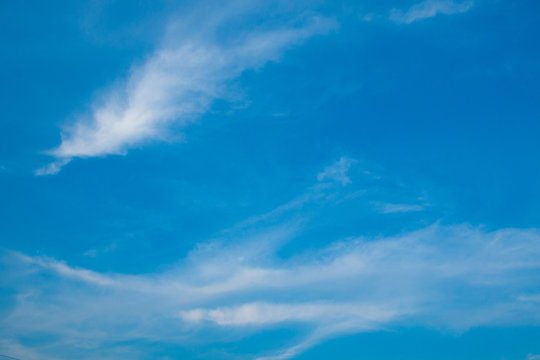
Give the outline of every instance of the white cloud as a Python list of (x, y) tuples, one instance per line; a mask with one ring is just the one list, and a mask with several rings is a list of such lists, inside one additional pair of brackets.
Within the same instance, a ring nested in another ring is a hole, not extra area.
[[(187, 257), (161, 271), (144, 274), (105, 273), (74, 266), (48, 257), (6, 252), (0, 260), (0, 276), (13, 304), (0, 320), (0, 338), (5, 338), (22, 357), (26, 349), (18, 347), (20, 339), (46, 333), (52, 340), (31, 347), (26, 353), (36, 353), (53, 358), (85, 358), (80, 349), (92, 349), (90, 358), (116, 359), (142, 357), (133, 349), (124, 349), (120, 344), (135, 340), (188, 346), (194, 342), (230, 341), (266, 328), (301, 326), (303, 332), (282, 349), (268, 349), (260, 354), (265, 360), (290, 358), (330, 338), (344, 334), (413, 325), (464, 331), (472, 327), (493, 325), (540, 324), (540, 303), (537, 299), (540, 267), (540, 231), (536, 229), (507, 229), (492, 231), (467, 225), (442, 226), (438, 223), (419, 230), (392, 236), (352, 237), (342, 241), (328, 239), (323, 246), (284, 259), (278, 252), (284, 244), (296, 241), (306, 226), (305, 215), (325, 206), (333, 208), (356, 192), (355, 186), (341, 187), (334, 184), (353, 183), (347, 172), (354, 160), (342, 158), (319, 174), (319, 182), (294, 200), (219, 233), (220, 238), (199, 244)], [(212, 327), (212, 335), (207, 337), (197, 330)], [(364, 170), (371, 180), (379, 180), (370, 171)], [(393, 211), (411, 210), (394, 206)]]
[(300, 343), (274, 355), (257, 358), (261, 360), (266, 359), (287, 359), (293, 357), (324, 339), (342, 333), (374, 330), (400, 315), (398, 308), (386, 309), (382, 306), (371, 304), (364, 305), (357, 303), (319, 303), (282, 304), (262, 303), (248, 303), (236, 307), (220, 308), (210, 310), (198, 309), (183, 312), (180, 314), (183, 319), (190, 322), (211, 321), (223, 326), (264, 326), (287, 322), (303, 322), (311, 324), (317, 328)]
[(326, 303), (277, 304), (256, 302), (245, 304), (236, 307), (218, 308), (209, 310), (201, 309), (195, 309), (181, 312), (180, 316), (185, 320), (195, 322), (204, 320), (211, 321), (223, 326), (248, 325), (265, 325), (291, 321), (315, 323), (342, 322), (349, 322), (354, 319), (363, 323), (365, 328), (371, 328), (375, 325), (387, 321), (397, 315), (394, 309), (389, 310), (369, 304), (365, 306), (354, 303), (349, 304), (343, 303), (338, 304)]
[(48, 175), (52, 175), (56, 174), (61, 171), (62, 167), (66, 165), (70, 162), (71, 162), (71, 158), (61, 158), (54, 161), (43, 167), (38, 169), (35, 171), (35, 175), (40, 176)]
[(347, 174), (350, 168), (357, 160), (346, 158), (348, 157), (341, 157), (340, 160), (327, 167), (321, 172), (317, 176), (318, 181), (333, 181), (338, 182), (344, 185), (351, 183), (351, 181)]
[[(252, 332), (259, 328), (293, 322), (307, 324), (312, 329), (302, 342), (274, 354), (270, 358), (288, 358), (324, 340), (341, 334), (414, 323), (463, 331), (471, 327), (498, 324), (539, 324), (540, 318), (540, 303), (520, 300), (518, 295), (533, 292), (540, 285), (537, 275), (540, 268), (540, 235), (537, 230), (508, 229), (491, 232), (465, 225), (447, 226), (434, 225), (421, 230), (392, 237), (367, 239), (359, 238), (335, 243), (320, 251), (284, 260), (257, 248), (257, 241), (241, 240), (233, 246), (210, 245), (195, 251), (179, 265), (161, 273), (136, 275), (108, 274), (72, 267), (48, 258), (9, 255), (2, 263), (16, 272), (2, 275), (6, 279), (16, 276), (18, 297), (14, 308), (0, 323), (13, 336), (38, 332), (52, 333), (59, 339), (70, 338), (72, 348), (79, 341), (90, 338), (96, 343), (143, 338), (153, 341), (163, 341), (182, 335), (183, 342), (189, 343), (189, 324), (205, 327), (205, 322), (212, 322), (219, 326)], [(281, 241), (278, 231), (273, 241)], [(131, 330), (129, 324), (139, 324)]]
[(379, 208), (379, 209), (381, 213), (387, 214), (394, 213), (403, 213), (421, 211), (424, 209), (424, 205), (416, 204), (403, 204), (383, 203), (379, 203), (375, 205)]
[(402, 24), (408, 24), (420, 20), (433, 17), (439, 14), (444, 14), (448, 15), (466, 12), (473, 6), (473, 2), (469, 0), (458, 2), (451, 0), (426, 0), (413, 6), (406, 11), (404, 11), (397, 9), (392, 9), (390, 16), (390, 20)]
[(95, 103), (91, 112), (63, 130), (61, 145), (48, 153), (56, 158), (54, 162), (36, 171), (36, 175), (48, 175), (56, 173), (73, 158), (80, 158), (124, 154), (131, 148), (152, 141), (163, 141), (178, 137), (175, 131), (185, 126), (207, 112), (215, 99), (231, 99), (230, 82), (246, 70), (259, 68), (269, 61), (278, 61), (285, 50), (316, 34), (325, 33), (334, 26), (334, 21), (316, 16), (300, 16), (273, 26), (262, 26), (236, 32), (225, 39), (215, 40), (224, 25), (238, 20), (238, 15), (246, 11), (247, 4), (234, 2), (218, 11), (199, 11), (193, 16), (197, 19), (183, 18), (176, 23), (195, 23), (204, 35), (199, 34), (183, 36), (184, 27), (170, 26), (170, 33), (162, 46), (142, 66), (134, 66), (127, 80), (105, 94), (100, 102)]

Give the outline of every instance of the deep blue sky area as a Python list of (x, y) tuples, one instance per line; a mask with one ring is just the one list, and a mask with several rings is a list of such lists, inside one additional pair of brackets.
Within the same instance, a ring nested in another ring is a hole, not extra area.
[(3, 1), (0, 7), (0, 355), (26, 359), (401, 359), (540, 360), (540, 3), (536, 1), (481, 0), (325, 1), (95, 1)]

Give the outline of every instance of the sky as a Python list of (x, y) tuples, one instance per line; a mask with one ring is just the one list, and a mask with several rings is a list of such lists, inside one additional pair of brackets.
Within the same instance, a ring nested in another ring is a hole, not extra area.
[(265, 1), (259, 0), (203, 1), (35, 1), (0, 1), (0, 356), (26, 360), (108, 359), (257, 360), (305, 359), (426, 360), (540, 360), (540, 186), (540, 3), (535, 0), (453, 0)]

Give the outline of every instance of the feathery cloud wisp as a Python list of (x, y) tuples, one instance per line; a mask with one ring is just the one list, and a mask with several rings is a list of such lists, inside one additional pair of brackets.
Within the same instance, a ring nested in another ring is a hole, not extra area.
[(397, 9), (392, 9), (390, 16), (390, 20), (400, 24), (409, 24), (416, 21), (433, 17), (439, 14), (446, 14), (448, 15), (466, 12), (473, 6), (473, 2), (471, 0), (467, 0), (462, 2), (456, 2), (453, 0), (426, 0), (413, 6), (406, 11), (404, 11)]
[[(540, 265), (540, 236), (536, 230), (509, 229), (492, 232), (464, 225), (448, 226), (433, 225), (427, 228), (398, 236), (372, 239), (359, 238), (335, 243), (315, 254), (284, 260), (258, 248), (250, 239), (245, 239), (245, 246), (212, 246), (193, 252), (185, 262), (165, 272), (143, 275), (106, 274), (70, 266), (52, 259), (19, 255), (6, 257), (13, 266), (3, 267), (14, 271), (3, 274), (4, 279), (18, 277), (15, 305), (8, 316), (1, 320), (2, 328), (10, 330), (10, 337), (44, 331), (55, 335), (58, 339), (69, 338), (72, 346), (90, 337), (96, 343), (143, 338), (153, 341), (171, 341), (182, 334), (182, 341), (188, 344), (190, 326), (204, 327), (207, 322), (249, 333), (258, 329), (285, 323), (304, 323), (312, 329), (301, 342), (271, 356), (276, 359), (288, 358), (332, 336), (412, 323), (459, 330), (495, 324), (539, 324), (539, 303), (522, 297), (534, 293), (539, 285), (537, 275)], [(289, 238), (290, 232), (273, 232)], [(134, 329), (125, 326), (132, 323), (140, 324)]]
[(416, 204), (404, 204), (382, 203), (377, 203), (379, 204), (375, 204), (379, 209), (380, 212), (384, 214), (401, 213), (413, 212), (417, 211), (421, 211), (423, 210), (425, 206), (424, 205)]
[(341, 157), (340, 160), (327, 167), (321, 172), (317, 176), (317, 180), (321, 182), (324, 181), (335, 181), (345, 185), (349, 184), (351, 181), (347, 174), (351, 166), (358, 161), (345, 157)]
[(215, 40), (216, 34), (223, 25), (235, 19), (235, 11), (230, 9), (215, 17), (198, 14), (199, 26), (205, 27), (205, 34), (184, 38), (179, 41), (167, 40), (142, 66), (134, 67), (128, 79), (121, 85), (109, 92), (100, 103), (94, 104), (93, 109), (86, 117), (77, 118), (74, 124), (63, 130), (61, 144), (48, 153), (57, 159), (50, 164), (37, 170), (35, 175), (48, 175), (56, 173), (74, 158), (104, 156), (112, 154), (124, 154), (131, 148), (152, 141), (162, 141), (172, 138), (171, 128), (182, 128), (207, 111), (215, 99), (230, 99), (227, 84), (246, 70), (259, 68), (269, 61), (277, 61), (286, 49), (316, 34), (325, 33), (335, 25), (332, 20), (314, 16), (275, 26), (261, 26), (255, 30), (239, 31), (226, 39)]
[[(197, 329), (213, 328), (212, 338), (197, 335), (196, 341), (212, 342), (221, 337), (229, 340), (269, 328), (284, 327), (298, 330), (303, 337), (281, 349), (262, 350), (260, 359), (289, 359), (330, 338), (347, 334), (413, 324), (461, 331), (478, 326), (540, 323), (538, 294), (540, 262), (540, 234), (537, 229), (506, 229), (491, 231), (466, 225), (443, 226), (437, 223), (425, 228), (395, 235), (328, 239), (319, 249), (284, 257), (279, 252), (283, 246), (302, 237), (306, 219), (318, 211), (330, 215), (325, 211), (345, 201), (353, 201), (357, 188), (369, 185), (361, 179), (367, 175), (372, 181), (393, 183), (368, 171), (348, 171), (355, 160), (342, 158), (319, 173), (318, 182), (294, 200), (223, 231), (224, 238), (201, 243), (184, 259), (165, 270), (147, 274), (104, 273), (73, 266), (51, 258), (7, 252), (0, 260), (0, 276), (13, 305), (6, 316), (0, 319), (0, 338), (5, 338), (18, 353), (25, 354), (19, 342), (36, 334), (48, 334), (52, 340), (46, 344), (34, 344), (27, 350), (57, 358), (84, 358), (79, 351), (92, 343), (92, 357), (115, 359), (140, 356), (117, 345), (138, 339), (150, 343), (190, 345)], [(389, 198), (379, 204), (396, 204)], [(372, 183), (375, 194), (379, 185)]]

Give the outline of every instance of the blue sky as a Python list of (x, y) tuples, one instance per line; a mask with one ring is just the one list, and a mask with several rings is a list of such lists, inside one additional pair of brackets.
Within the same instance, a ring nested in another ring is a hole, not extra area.
[(540, 99), (540, 4), (536, 1), (477, 0), (345, 1), (115, 1), (24, 1), (0, 3), (0, 98), (2, 113), (0, 120), (0, 354), (21, 359), (421, 359), (540, 360)]

